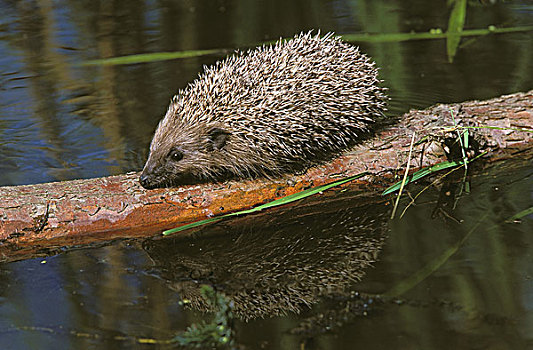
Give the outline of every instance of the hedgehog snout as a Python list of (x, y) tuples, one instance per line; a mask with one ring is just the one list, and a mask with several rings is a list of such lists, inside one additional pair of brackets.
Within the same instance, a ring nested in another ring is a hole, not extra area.
[(139, 178), (140, 185), (147, 189), (152, 189), (158, 187), (158, 185), (159, 181), (157, 181), (157, 177), (155, 173), (155, 167), (153, 163), (149, 158), (143, 169)]
[(146, 189), (152, 189), (156, 187), (157, 186), (153, 183), (152, 178), (150, 175), (151, 174), (147, 174), (143, 171), (140, 176), (139, 179), (139, 181), (142, 187), (143, 187)]

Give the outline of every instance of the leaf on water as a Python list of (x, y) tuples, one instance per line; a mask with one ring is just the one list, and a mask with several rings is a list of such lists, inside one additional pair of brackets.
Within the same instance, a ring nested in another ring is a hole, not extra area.
[(253, 213), (265, 209), (290, 203), (308, 197), (336, 186), (338, 186), (362, 177), (369, 174), (365, 172), (351, 177), (336, 181), (332, 183), (308, 189), (258, 206), (253, 208), (223, 215), (219, 217), (206, 219), (188, 224), (175, 228), (164, 231), (162, 235), (167, 235), (203, 225), (221, 220), (228, 217)]
[(467, 1), (465, 0), (455, 0), (450, 16), (448, 26), (447, 35), (447, 52), (449, 63), (453, 62), (453, 59), (457, 51), (461, 38), (461, 33), (463, 30), (465, 21)]

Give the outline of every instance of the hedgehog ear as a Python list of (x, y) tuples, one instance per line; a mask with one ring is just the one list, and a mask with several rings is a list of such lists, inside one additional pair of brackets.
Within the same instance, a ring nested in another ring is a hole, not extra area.
[(210, 145), (209, 150), (215, 150), (213, 149), (219, 150), (224, 147), (228, 138), (230, 134), (229, 132), (223, 129), (216, 127), (211, 128), (208, 133), (209, 141)]

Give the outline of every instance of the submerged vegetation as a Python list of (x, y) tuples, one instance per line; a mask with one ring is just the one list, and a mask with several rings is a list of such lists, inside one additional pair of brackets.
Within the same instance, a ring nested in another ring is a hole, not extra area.
[[(171, 342), (184, 346), (195, 348), (216, 348), (222, 346), (227, 346), (232, 347), (234, 343), (233, 320), (232, 308), (233, 303), (229, 300), (221, 293), (216, 292), (211, 286), (203, 285), (201, 288), (201, 294), (209, 306), (216, 310), (212, 322), (202, 322), (197, 324), (193, 324), (182, 333), (177, 335)], [(186, 299), (181, 303), (186, 304)]]

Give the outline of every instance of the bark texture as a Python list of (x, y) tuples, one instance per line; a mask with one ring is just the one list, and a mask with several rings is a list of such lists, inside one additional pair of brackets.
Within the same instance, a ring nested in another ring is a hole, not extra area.
[[(414, 150), (411, 162), (411, 169), (432, 165), (452, 157), (462, 158), (461, 148), (457, 142), (457, 131), (454, 126), (469, 127), (469, 157), (484, 151), (483, 161), (493, 161), (519, 156), (531, 157), (533, 133), (522, 129), (533, 129), (533, 90), (482, 101), (476, 101), (447, 105), (439, 104), (424, 110), (413, 110), (399, 118), (397, 122), (380, 130), (370, 139), (364, 141), (350, 152), (326, 164), (314, 168), (299, 176), (289, 176), (273, 181), (258, 180), (199, 185), (167, 189), (145, 190), (137, 183), (138, 173), (107, 177), (32, 185), (0, 187), (0, 260), (14, 260), (38, 254), (50, 254), (64, 246), (71, 246), (123, 238), (155, 235), (163, 230), (190, 222), (258, 205), (305, 189), (334, 181), (339, 178), (365, 172), (371, 174), (359, 181), (383, 187), (391, 182), (391, 178), (405, 166), (413, 132), (420, 142)], [(478, 128), (487, 126), (496, 128)], [(502, 130), (498, 128), (515, 128)]]

